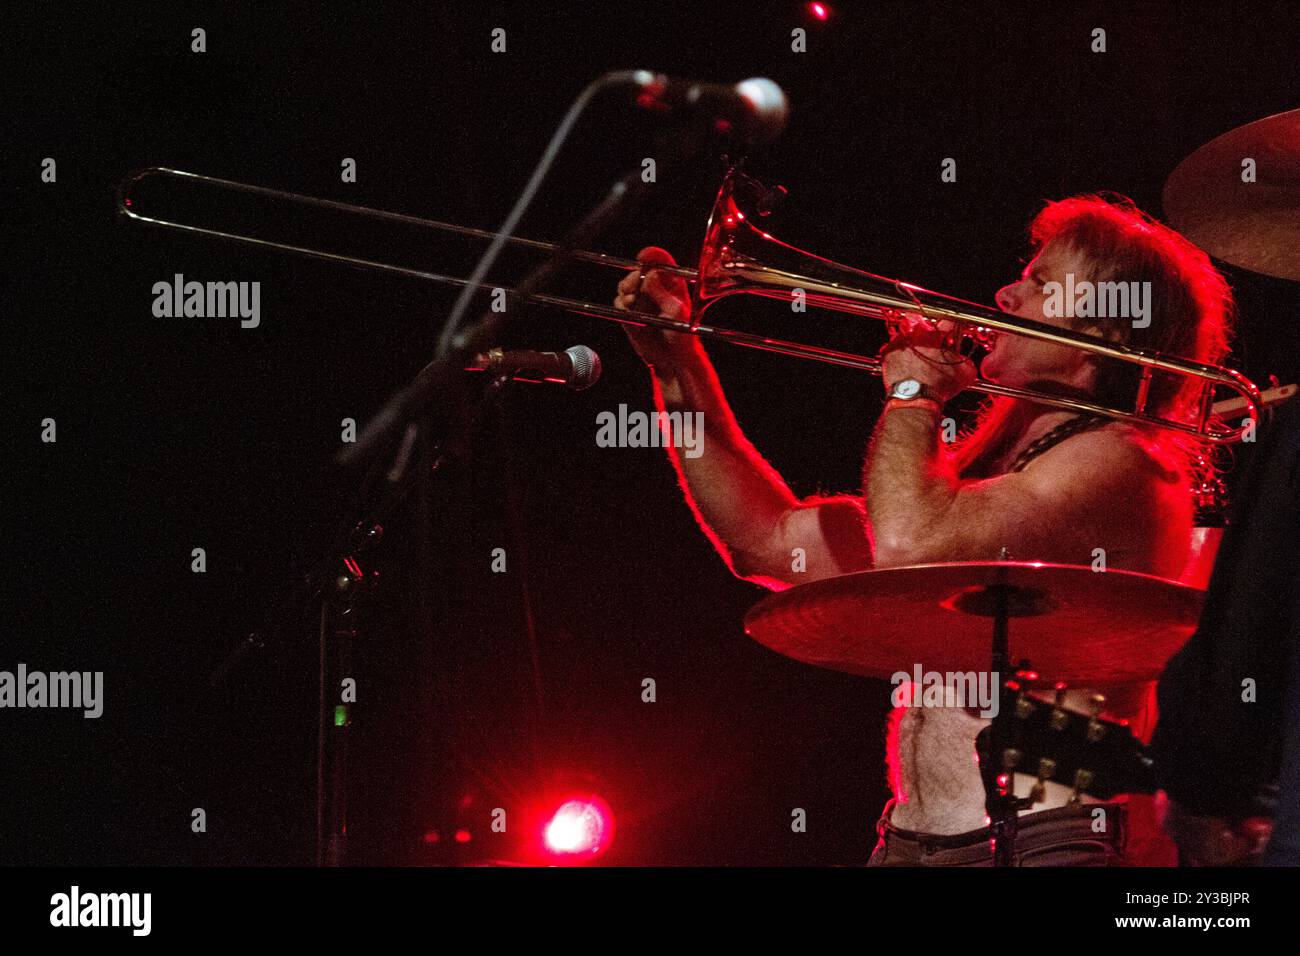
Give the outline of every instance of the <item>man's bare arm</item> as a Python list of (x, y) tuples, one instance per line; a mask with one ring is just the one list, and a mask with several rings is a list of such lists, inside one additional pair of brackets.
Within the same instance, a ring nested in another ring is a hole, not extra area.
[[(675, 362), (667, 376), (654, 369), (655, 402), (659, 411), (703, 412), (704, 432), (703, 453), (691, 459), (670, 446), (669, 453), (686, 497), (703, 530), (735, 575), (774, 590), (871, 566), (863, 503), (857, 495), (799, 500), (742, 433), (701, 344), (695, 339), (682, 347), (694, 351), (692, 358)], [(803, 549), (801, 559), (794, 549)]]
[[(626, 330), (635, 348), (652, 372), (657, 410), (703, 414), (703, 449), (698, 457), (684, 456), (669, 444), (669, 454), (690, 507), (712, 544), (737, 576), (774, 589), (868, 567), (871, 558), (862, 503), (856, 496), (798, 500), (783, 480), (744, 437), (725, 398), (715, 372), (698, 337), (629, 325)], [(614, 305), (626, 309), (656, 308), (668, 318), (686, 321), (691, 311), (691, 297), (682, 278), (656, 270), (655, 265), (672, 265), (672, 257), (665, 250), (648, 246), (637, 255), (645, 271), (631, 271), (620, 283)]]
[(1121, 553), (1134, 541), (1159, 545), (1159, 489), (1153, 464), (1139, 446), (1113, 431), (1103, 430), (1080, 434), (1046, 453), (1025, 471), (976, 482), (959, 482), (941, 454), (937, 434), (938, 414), (930, 407), (891, 409), (878, 423), (868, 457), (865, 479), (866, 499), (878, 566), (961, 560), (995, 560), (1005, 546), (1013, 557), (1087, 564), (1094, 548)]

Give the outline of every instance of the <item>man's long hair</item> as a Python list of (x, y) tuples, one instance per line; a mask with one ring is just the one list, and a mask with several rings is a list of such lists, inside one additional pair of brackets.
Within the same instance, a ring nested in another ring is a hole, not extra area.
[[(1033, 254), (1050, 243), (1064, 243), (1079, 253), (1087, 265), (1088, 275), (1076, 277), (1094, 282), (1149, 282), (1149, 324), (1139, 328), (1127, 317), (1074, 318), (1075, 329), (1095, 324), (1106, 338), (1138, 349), (1151, 350), (1218, 365), (1227, 354), (1236, 310), (1229, 285), (1206, 254), (1179, 234), (1151, 218), (1126, 197), (1110, 194), (1076, 196), (1047, 204), (1034, 218), (1028, 230)], [(982, 478), (991, 464), (1016, 441), (1015, 399), (995, 399), (984, 406), (974, 427), (954, 450), (954, 465), (960, 473)], [(1154, 372), (1147, 407), (1150, 412), (1181, 421), (1193, 420), (1199, 409), (1200, 387), (1196, 379)], [(1103, 360), (1098, 363), (1096, 386), (1092, 394), (1099, 403), (1118, 408), (1132, 408), (1142, 369), (1131, 363)], [(1195, 444), (1164, 430), (1158, 435), (1151, 435), (1188, 456), (1195, 455)]]

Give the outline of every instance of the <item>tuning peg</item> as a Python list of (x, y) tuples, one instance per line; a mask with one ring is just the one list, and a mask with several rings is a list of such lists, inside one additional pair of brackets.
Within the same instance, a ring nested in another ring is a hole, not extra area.
[(1046, 792), (1045, 783), (1054, 774), (1056, 767), (1056, 762), (1049, 758), (1040, 758), (1038, 768), (1037, 781), (1030, 790), (1030, 800), (1036, 803), (1045, 799)]
[(1055, 684), (1055, 706), (1048, 723), (1052, 730), (1060, 731), (1065, 729), (1069, 721), (1069, 714), (1064, 708), (1065, 697), (1067, 692), (1067, 686), (1064, 682)]
[(1034, 703), (1026, 697), (1024, 693), (1018, 693), (1015, 706), (1015, 716), (1019, 719), (1026, 720), (1034, 713), (1035, 707)]
[(1091, 716), (1085, 732), (1086, 740), (1091, 743), (1095, 743), (1101, 740), (1106, 732), (1106, 727), (1099, 717), (1105, 702), (1105, 697), (1100, 694), (1092, 694), (1088, 701), (1088, 709)]
[(1023, 757), (1023, 753), (1019, 750), (1014, 748), (1010, 748), (1003, 751), (1002, 760), (1003, 770), (1012, 770), (1018, 765)]
[(1078, 769), (1075, 774), (1073, 791), (1069, 801), (1072, 804), (1079, 804), (1081, 792), (1086, 791), (1091, 785), (1094, 779), (1094, 775), (1090, 770)]

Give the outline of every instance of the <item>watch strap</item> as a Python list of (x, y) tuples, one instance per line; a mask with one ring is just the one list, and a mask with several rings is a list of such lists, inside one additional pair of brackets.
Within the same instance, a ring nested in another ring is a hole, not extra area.
[(904, 379), (888, 387), (886, 391), (888, 400), (906, 403), (921, 400), (926, 400), (938, 404), (941, 408), (944, 403), (935, 392), (923, 383), (917, 383), (919, 387), (916, 393), (910, 396), (903, 396), (895, 394), (895, 390), (898, 384), (908, 379)]

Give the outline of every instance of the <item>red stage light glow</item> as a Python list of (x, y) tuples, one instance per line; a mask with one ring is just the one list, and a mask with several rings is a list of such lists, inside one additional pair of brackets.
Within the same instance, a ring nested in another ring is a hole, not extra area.
[(607, 804), (599, 798), (594, 796), (583, 799), (571, 799), (564, 802), (557, 810), (545, 828), (544, 843), (547, 850), (556, 855), (573, 858), (580, 856), (595, 857), (607, 848), (613, 836), (613, 816)]
[(808, 5), (809, 10), (816, 19), (823, 21), (827, 20), (829, 15), (829, 8), (824, 4), (817, 2), (813, 2)]

